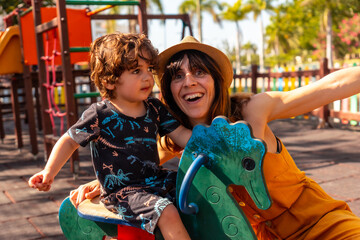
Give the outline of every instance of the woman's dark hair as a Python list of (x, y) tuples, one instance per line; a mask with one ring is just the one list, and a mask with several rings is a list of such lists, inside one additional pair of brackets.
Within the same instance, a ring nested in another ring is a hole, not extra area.
[(229, 119), (233, 122), (239, 121), (240, 120), (244, 120), (242, 113), (243, 106), (247, 104), (252, 96), (254, 95), (253, 93), (243, 92), (238, 92), (240, 93), (235, 93), (230, 96), (231, 114), (229, 117)]

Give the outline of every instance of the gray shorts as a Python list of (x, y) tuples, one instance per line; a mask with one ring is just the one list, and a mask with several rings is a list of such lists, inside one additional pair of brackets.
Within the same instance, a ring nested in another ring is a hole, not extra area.
[(101, 199), (107, 209), (121, 216), (126, 221), (132, 225), (145, 230), (150, 233), (153, 233), (162, 212), (169, 204), (173, 204), (175, 202), (176, 192), (176, 172), (169, 171), (166, 175), (161, 185), (162, 186), (128, 186)]

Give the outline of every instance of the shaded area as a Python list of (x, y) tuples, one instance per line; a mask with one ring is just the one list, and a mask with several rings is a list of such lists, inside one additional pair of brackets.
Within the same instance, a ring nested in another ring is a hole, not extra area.
[[(5, 121), (6, 136), (3, 143), (0, 143), (0, 224), (2, 228), (0, 235), (0, 239), (65, 239), (59, 225), (57, 215), (62, 200), (66, 198), (71, 190), (82, 184), (94, 179), (94, 175), (89, 152), (87, 148), (80, 149), (80, 173), (76, 181), (70, 171), (70, 167), (68, 162), (56, 178), (52, 188), (49, 192), (39, 192), (28, 187), (27, 182), (29, 177), (36, 172), (41, 170), (44, 166), (42, 137), (38, 136), (40, 153), (35, 158), (31, 153), (27, 125), (23, 126), (24, 140), (24, 147), (21, 151), (17, 149), (12, 120)], [(270, 124), (275, 133), (283, 142), (293, 157), (299, 168), (316, 181), (334, 198), (345, 200), (350, 206), (354, 213), (360, 216), (360, 191), (358, 187), (360, 167), (360, 148), (357, 143), (360, 138), (360, 128), (348, 126), (338, 128), (315, 129), (318, 123), (316, 119), (308, 119), (310, 120), (298, 119), (276, 120)], [(173, 160), (165, 164), (168, 168), (176, 168), (178, 161)]]

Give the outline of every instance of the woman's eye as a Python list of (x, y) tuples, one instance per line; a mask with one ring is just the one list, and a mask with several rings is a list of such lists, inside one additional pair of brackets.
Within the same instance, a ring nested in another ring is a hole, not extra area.
[(179, 73), (178, 73), (174, 75), (174, 79), (182, 79), (183, 78), (183, 74)]
[(135, 74), (137, 74), (141, 71), (139, 69), (135, 69), (135, 71), (134, 69), (132, 73)]
[(175, 79), (178, 80), (179, 80), (183, 79), (183, 75), (179, 74), (177, 75), (175, 75)]
[(149, 72), (154, 72), (155, 70), (156, 69), (152, 66), (148, 67), (148, 69)]
[(205, 72), (202, 70), (199, 69), (195, 71), (195, 75), (197, 76), (201, 76), (205, 75)]

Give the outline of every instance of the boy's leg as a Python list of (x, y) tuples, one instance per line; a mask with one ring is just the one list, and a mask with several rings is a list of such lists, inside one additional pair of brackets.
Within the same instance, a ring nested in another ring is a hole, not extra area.
[(166, 206), (161, 215), (158, 221), (157, 225), (160, 229), (163, 236), (165, 240), (180, 240), (184, 239), (185, 240), (189, 240), (190, 238), (182, 222), (178, 212), (176, 208), (173, 204), (169, 204), (171, 205)]

